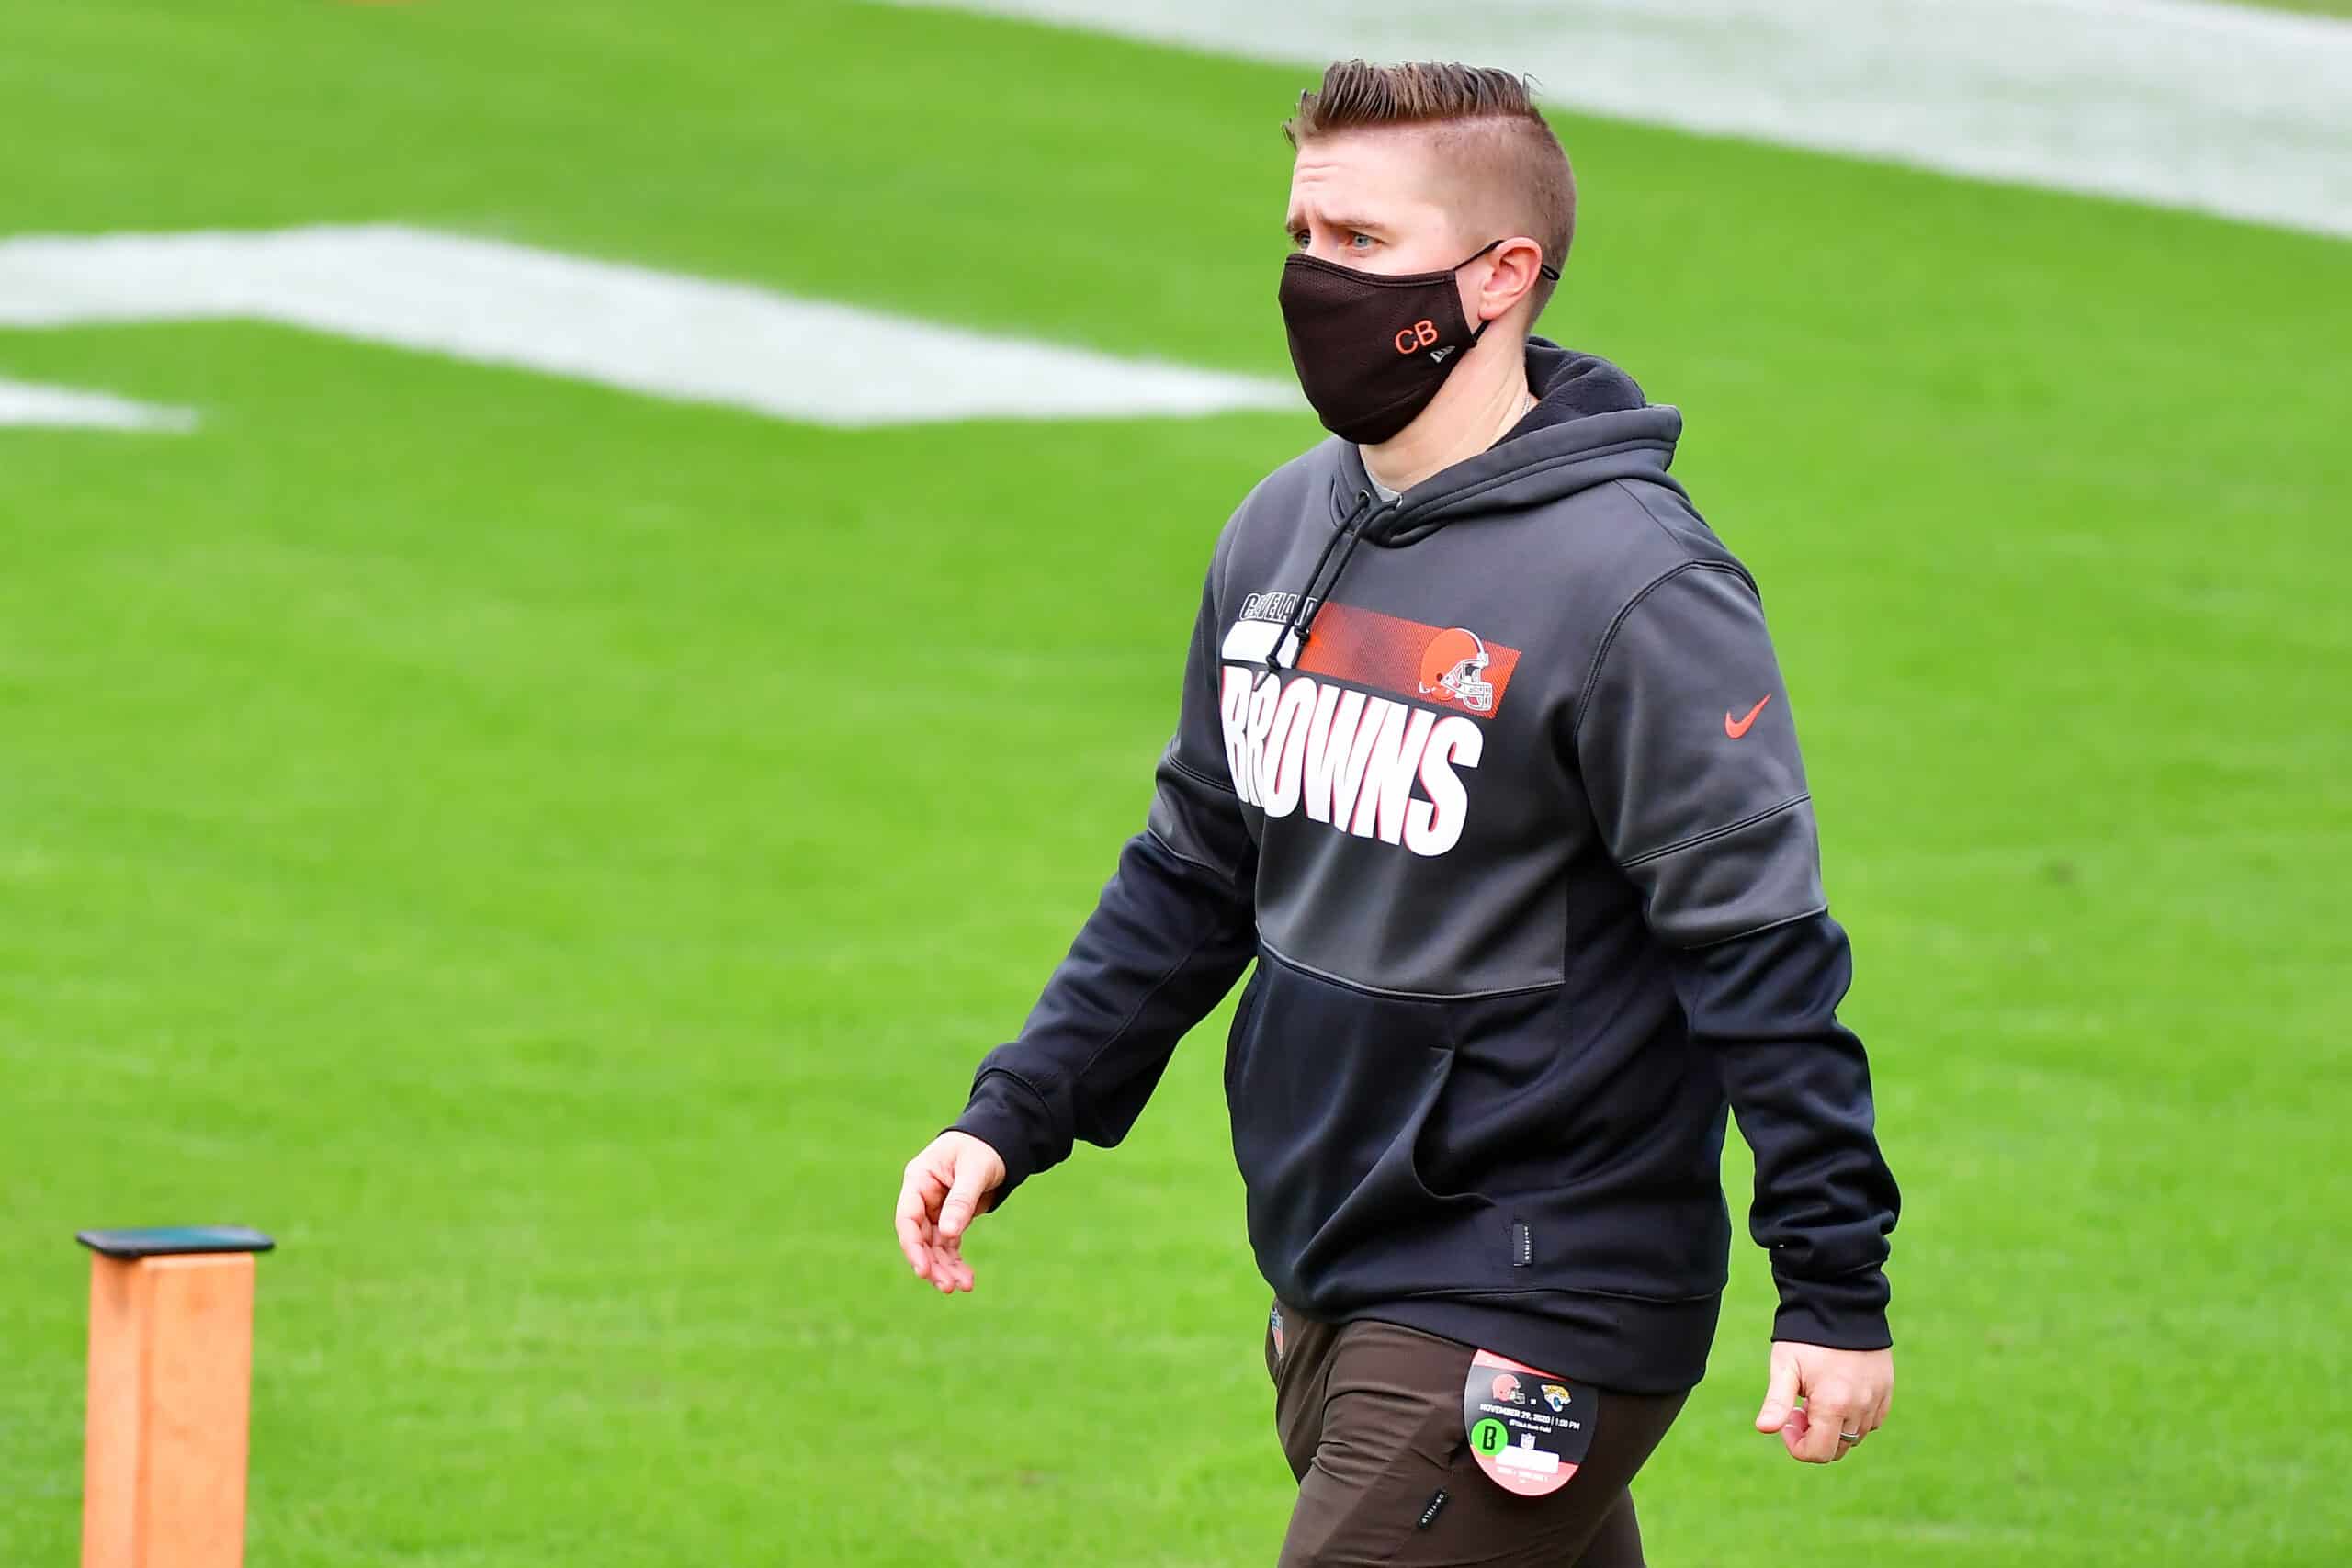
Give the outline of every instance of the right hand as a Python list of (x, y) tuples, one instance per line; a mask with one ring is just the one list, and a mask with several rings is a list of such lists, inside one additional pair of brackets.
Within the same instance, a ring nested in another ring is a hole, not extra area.
[(929, 1280), (944, 1294), (974, 1289), (973, 1269), (961, 1258), (961, 1239), (985, 1201), (1003, 1181), (1008, 1171), (1001, 1156), (987, 1143), (965, 1133), (944, 1132), (907, 1165), (896, 1212), (896, 1227), (900, 1247), (916, 1277)]

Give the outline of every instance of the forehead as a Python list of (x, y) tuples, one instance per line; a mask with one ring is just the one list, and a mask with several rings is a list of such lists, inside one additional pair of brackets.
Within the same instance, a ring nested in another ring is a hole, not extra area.
[(1337, 209), (1358, 216), (1403, 220), (1442, 209), (1434, 196), (1439, 184), (1434, 138), (1421, 128), (1403, 127), (1350, 130), (1315, 139), (1296, 151), (1290, 189), (1289, 214), (1294, 220)]

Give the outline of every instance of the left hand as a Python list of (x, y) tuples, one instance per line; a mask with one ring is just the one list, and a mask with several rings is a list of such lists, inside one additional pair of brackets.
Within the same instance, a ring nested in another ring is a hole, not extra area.
[[(1759, 1433), (1779, 1432), (1790, 1455), (1802, 1462), (1826, 1463), (1840, 1460), (1860, 1441), (1841, 1441), (1840, 1433), (1868, 1434), (1883, 1425), (1891, 1401), (1894, 1373), (1892, 1349), (1851, 1350), (1789, 1341), (1774, 1341), (1770, 1348), (1769, 1391), (1755, 1423)], [(1802, 1396), (1805, 1402), (1802, 1409), (1793, 1403)]]

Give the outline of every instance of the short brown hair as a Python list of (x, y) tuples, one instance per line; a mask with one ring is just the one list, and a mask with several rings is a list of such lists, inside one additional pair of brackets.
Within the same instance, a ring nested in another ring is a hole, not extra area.
[[(1296, 114), (1282, 127), (1294, 149), (1322, 136), (1357, 129), (1407, 126), (1434, 127), (1442, 152), (1464, 167), (1491, 172), (1487, 185), (1499, 210), (1493, 220), (1515, 224), (1543, 245), (1545, 264), (1563, 268), (1574, 237), (1577, 190), (1569, 160), (1550, 125), (1533, 103), (1528, 80), (1499, 69), (1422, 61), (1382, 67), (1356, 59), (1333, 62), (1325, 72), (1318, 88), (1301, 92)], [(1533, 290), (1535, 313), (1540, 313), (1555, 285), (1539, 275)]]

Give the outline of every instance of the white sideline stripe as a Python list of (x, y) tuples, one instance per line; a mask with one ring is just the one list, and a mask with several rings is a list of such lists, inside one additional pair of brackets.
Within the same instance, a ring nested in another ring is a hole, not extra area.
[(481, 363), (530, 369), (668, 399), (727, 405), (795, 421), (842, 427), (989, 417), (1055, 418), (1197, 414), (1234, 410), (1296, 410), (1303, 405), (1293, 385), (966, 331), (765, 290), (486, 240), (389, 225), (243, 232), (17, 237), (0, 241), (0, 327), (254, 319)]
[(0, 427), (22, 426), (88, 428), (181, 433), (194, 429), (198, 420), (193, 410), (139, 402), (101, 392), (0, 379)]
[(2192, 0), (968, 0), (958, 8), (1063, 23), (1241, 56), (1317, 67), (1336, 57), (1462, 59), (1533, 73), (1546, 100), (1613, 117), (1862, 156), (1976, 177), (2129, 198), (2334, 235), (2352, 235), (2352, 23)]

